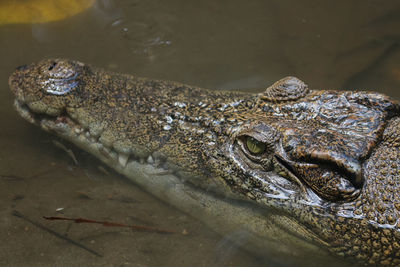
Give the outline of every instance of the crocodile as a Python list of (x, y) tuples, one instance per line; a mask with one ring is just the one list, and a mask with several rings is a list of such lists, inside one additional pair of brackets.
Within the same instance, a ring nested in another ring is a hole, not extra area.
[(296, 77), (286, 77), (269, 86), (260, 93), (248, 93), (237, 91), (213, 91), (170, 81), (156, 80), (111, 72), (76, 61), (64, 59), (46, 59), (39, 62), (18, 67), (9, 79), (9, 85), (15, 96), (15, 107), (23, 118), (71, 142), (94, 155), (107, 165), (132, 180), (144, 189), (182, 210), (204, 221), (225, 235), (241, 229), (246, 233), (245, 248), (273, 258), (283, 255), (280, 259), (303, 257), (336, 257), (356, 264), (395, 266), (400, 265), (400, 159), (400, 104), (384, 94), (362, 91), (313, 90)]

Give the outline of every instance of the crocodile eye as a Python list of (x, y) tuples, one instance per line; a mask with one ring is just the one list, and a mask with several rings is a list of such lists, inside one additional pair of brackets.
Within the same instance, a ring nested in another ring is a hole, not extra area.
[(265, 152), (266, 146), (266, 144), (255, 139), (255, 138), (248, 136), (247, 135), (245, 142), (247, 150), (254, 155), (259, 155)]

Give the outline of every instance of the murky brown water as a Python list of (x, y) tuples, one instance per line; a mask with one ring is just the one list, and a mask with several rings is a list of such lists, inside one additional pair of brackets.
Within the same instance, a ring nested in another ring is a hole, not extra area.
[[(71, 266), (261, 266), (269, 263), (240, 250), (205, 226), (144, 192), (125, 179), (111, 172), (107, 174), (97, 168), (101, 164), (88, 155), (73, 148), (79, 163), (77, 167), (65, 152), (52, 144), (54, 137), (20, 119), (12, 107), (13, 98), (7, 86), (8, 76), (16, 66), (49, 57), (72, 58), (116, 71), (161, 79), (174, 80), (209, 88), (222, 89), (244, 88), (249, 89), (264, 88), (276, 80), (289, 74), (300, 77), (313, 88), (350, 89), (366, 89), (379, 91), (400, 99), (400, 4), (396, 1), (320, 1), (316, 0), (300, 1), (261, 0), (247, 1), (232, 0), (228, 1), (140, 0), (122, 1), (101, 0), (89, 10), (62, 21), (45, 24), (0, 25), (0, 202), (0, 265)], [(131, 224), (143, 224), (168, 229), (187, 230), (188, 235), (166, 235), (56, 221), (45, 221), (41, 216), (64, 216), (116, 221)], [(12, 214), (12, 210), (17, 210), (32, 220), (69, 237), (100, 253), (100, 257), (61, 239)]]

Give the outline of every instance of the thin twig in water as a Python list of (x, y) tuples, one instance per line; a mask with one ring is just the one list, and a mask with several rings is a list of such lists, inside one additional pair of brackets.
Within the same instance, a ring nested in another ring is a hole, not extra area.
[(16, 181), (20, 181), (26, 179), (34, 178), (51, 173), (51, 172), (55, 172), (57, 170), (46, 170), (35, 174), (33, 174), (29, 176), (19, 176), (11, 174), (10, 175), (4, 174), (0, 174), (0, 178), (4, 179), (5, 180)]
[(1, 178), (5, 180), (14, 181), (20, 181), (24, 179), (24, 177), (13, 175), (0, 175)]
[(177, 233), (176, 231), (171, 230), (161, 229), (153, 227), (146, 226), (132, 225), (128, 225), (120, 223), (111, 222), (105, 221), (98, 221), (81, 218), (76, 218), (56, 217), (42, 217), (48, 220), (64, 220), (73, 221), (76, 223), (89, 223), (100, 224), (104, 226), (111, 227), (124, 227), (129, 228), (140, 231), (154, 232), (159, 233), (164, 233), (168, 234)]
[(99, 257), (103, 256), (99, 253), (87, 247), (82, 244), (67, 237), (53, 230), (48, 228), (41, 224), (32, 220), (26, 216), (15, 210), (12, 213), (13, 216), (20, 218), (28, 222), (42, 230), (43, 230), (55, 236), (68, 242), (69, 243), (78, 247), (85, 250), (90, 253)]

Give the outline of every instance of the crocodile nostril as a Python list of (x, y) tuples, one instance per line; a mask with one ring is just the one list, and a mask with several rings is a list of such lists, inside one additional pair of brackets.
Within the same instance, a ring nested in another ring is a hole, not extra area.
[(54, 66), (55, 68), (57, 64), (58, 63), (53, 61), (51, 65), (49, 66), (48, 70), (50, 71), (54, 69)]

